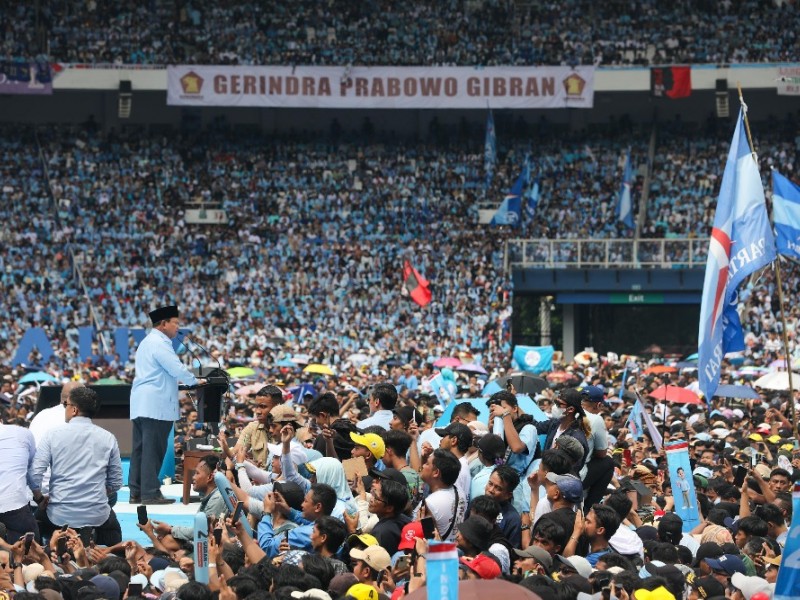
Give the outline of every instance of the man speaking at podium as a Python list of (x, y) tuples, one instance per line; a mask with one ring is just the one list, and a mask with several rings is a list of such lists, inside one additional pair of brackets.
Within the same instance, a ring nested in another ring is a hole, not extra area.
[(165, 456), (170, 432), (174, 422), (179, 419), (178, 382), (188, 385), (205, 384), (205, 379), (197, 379), (179, 359), (171, 342), (178, 335), (180, 321), (177, 305), (159, 307), (148, 314), (154, 327), (138, 346), (135, 358), (135, 374), (130, 397), (130, 418), (133, 423), (133, 444), (129, 478), (130, 504), (169, 504), (175, 501), (161, 495), (159, 473)]

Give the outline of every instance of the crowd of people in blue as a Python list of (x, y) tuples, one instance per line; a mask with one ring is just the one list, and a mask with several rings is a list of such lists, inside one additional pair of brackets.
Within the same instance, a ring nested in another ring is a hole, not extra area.
[(73, 0), (40, 4), (6, 3), (0, 8), (4, 31), (0, 54), (12, 59), (46, 55), (53, 61), (66, 63), (160, 65), (174, 64), (375, 65), (553, 65), (572, 64), (612, 66), (681, 63), (754, 63), (794, 61), (798, 15), (792, 2), (781, 0), (729, 0), (722, 2), (605, 2), (600, 5), (589, 0), (519, 3), (512, 0), (488, 0), (469, 2), (454, 0), (417, 2), (411, 7), (390, 2), (354, 3), (339, 0), (329, 2), (219, 3), (197, 0), (163, 3), (152, 0), (134, 4), (109, 0)]

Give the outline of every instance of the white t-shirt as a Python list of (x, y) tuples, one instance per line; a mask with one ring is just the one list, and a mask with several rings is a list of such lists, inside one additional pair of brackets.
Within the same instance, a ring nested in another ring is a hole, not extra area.
[[(455, 536), (457, 528), (464, 520), (466, 509), (466, 501), (460, 491), (457, 504), (456, 503), (454, 487), (439, 490), (429, 495), (425, 501), (427, 507), (435, 522), (437, 530), (443, 541), (455, 541)], [(451, 527), (454, 514), (455, 507), (455, 524)], [(449, 530), (449, 534), (445, 540), (444, 535)]]
[(459, 493), (465, 500), (468, 504), (470, 499), (471, 483), (471, 477), (469, 464), (466, 458), (462, 456), (459, 460), (461, 464), (461, 469), (455, 484), (459, 489)]

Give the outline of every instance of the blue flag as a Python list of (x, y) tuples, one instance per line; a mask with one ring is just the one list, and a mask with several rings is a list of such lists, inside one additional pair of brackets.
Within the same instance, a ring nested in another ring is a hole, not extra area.
[(781, 175), (773, 169), (773, 219), (775, 227), (777, 251), (781, 254), (796, 259), (800, 259), (800, 187), (795, 184), (787, 178)]
[(800, 555), (800, 485), (795, 484), (792, 496), (793, 509), (791, 522), (783, 551), (774, 593), (773, 600), (794, 600), (800, 597), (800, 563), (798, 559)]
[(524, 187), (526, 183), (526, 169), (523, 170), (491, 220), (491, 225), (505, 225), (518, 226), (521, 221), (521, 200)]
[(487, 118), (485, 141), (484, 158), (484, 165), (486, 180), (486, 186), (489, 187), (493, 174), (497, 158), (496, 149), (496, 135), (492, 111), (490, 109)]
[(634, 225), (632, 207), (632, 200), (631, 191), (633, 183), (633, 172), (630, 159), (630, 153), (626, 154), (623, 178), (618, 201), (617, 212), (617, 219), (625, 224), (629, 228), (633, 229)]
[(554, 352), (554, 347), (550, 345), (537, 347), (525, 346), (515, 346), (513, 352), (513, 362), (516, 369), (538, 373), (551, 370)]
[(699, 330), (698, 368), (700, 389), (708, 400), (713, 396), (719, 383), (721, 364), (725, 353), (744, 349), (743, 335), (736, 307), (738, 299), (737, 288), (744, 279), (776, 259), (775, 239), (768, 219), (763, 188), (755, 156), (750, 150), (743, 126), (744, 112), (740, 110), (721, 184), (710, 242), (701, 303)]
[(641, 403), (637, 400), (631, 410), (625, 427), (630, 431), (632, 437), (638, 441), (642, 439), (644, 427), (643, 418), (644, 409)]

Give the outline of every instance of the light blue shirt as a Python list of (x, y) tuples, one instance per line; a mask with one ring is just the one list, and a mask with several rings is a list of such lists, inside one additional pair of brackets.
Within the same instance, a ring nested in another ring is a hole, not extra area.
[(29, 500), (27, 489), (33, 483), (31, 478), (33, 461), (36, 451), (36, 445), (32, 433), (27, 429), (14, 425), (0, 424), (0, 513), (10, 512), (27, 505)]
[(197, 385), (197, 379), (179, 359), (168, 336), (154, 328), (138, 346), (135, 357), (135, 376), (131, 390), (130, 403), (130, 420), (141, 417), (165, 421), (175, 421), (179, 419), (178, 386), (179, 381), (189, 385)]
[(473, 476), (470, 488), (470, 500), (485, 494), (485, 487), (491, 475), (495, 468), (494, 466), (489, 466), (481, 465), (481, 469)]
[(359, 430), (363, 430), (368, 427), (377, 425), (388, 431), (390, 428), (390, 424), (393, 414), (391, 410), (382, 409), (377, 411), (369, 417), (357, 423), (356, 426)]
[(108, 501), (108, 494), (118, 491), (122, 485), (122, 468), (117, 440), (113, 434), (93, 424), (90, 418), (77, 416), (64, 425), (50, 431), (42, 440), (37, 449), (33, 464), (32, 486), (35, 491), (40, 488), (43, 475), (49, 466), (51, 472), (49, 502), (47, 508), (47, 516), (54, 525), (68, 524), (75, 529), (88, 526), (97, 527), (106, 522), (111, 511)]

